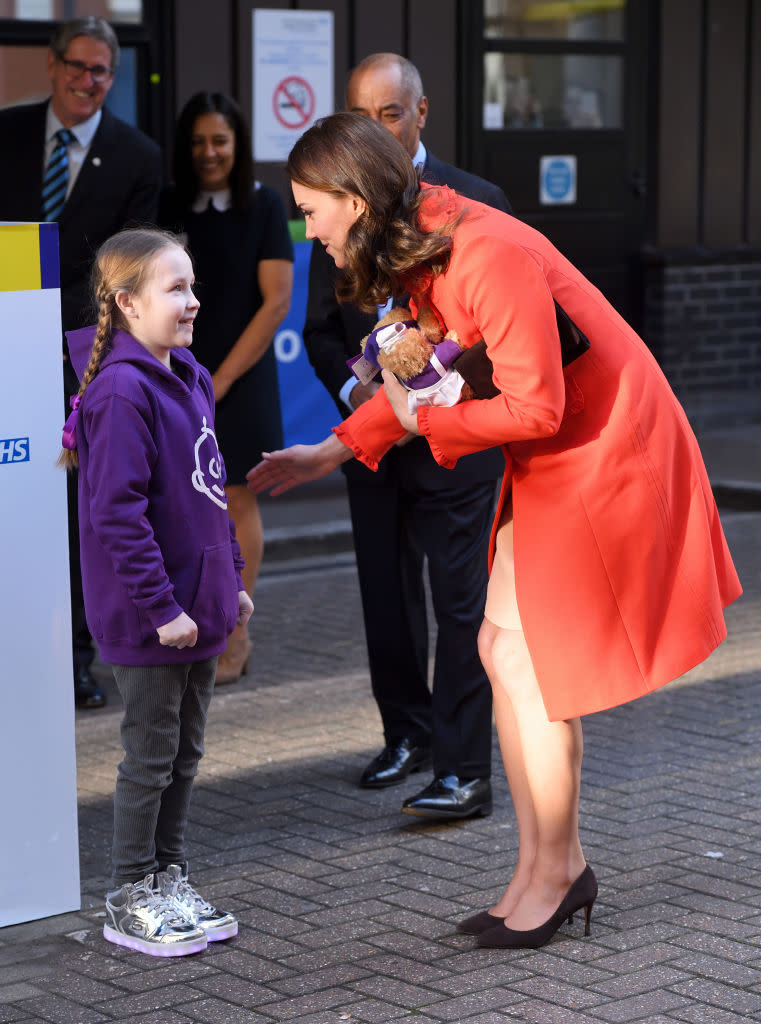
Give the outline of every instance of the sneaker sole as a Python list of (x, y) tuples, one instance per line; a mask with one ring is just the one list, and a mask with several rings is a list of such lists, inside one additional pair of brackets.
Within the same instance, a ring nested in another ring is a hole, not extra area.
[(106, 940), (117, 945), (150, 955), (164, 958), (188, 955), (206, 950), (207, 940), (206, 934), (202, 937), (166, 945), (147, 941), (135, 936), (129, 936), (115, 930), (108, 925), (104, 925), (103, 934)]
[(216, 928), (203, 929), (203, 924), (198, 924), (205, 932), (208, 942), (221, 941), (234, 937), (238, 934), (238, 922), (235, 921), (227, 925)]

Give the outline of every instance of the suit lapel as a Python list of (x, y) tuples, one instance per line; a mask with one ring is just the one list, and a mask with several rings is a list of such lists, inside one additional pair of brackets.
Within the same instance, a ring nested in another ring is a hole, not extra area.
[(104, 175), (115, 173), (115, 156), (113, 142), (113, 117), (104, 107), (99, 125), (70, 195), (67, 200), (58, 222), (64, 223), (72, 217), (76, 217), (80, 207), (89, 205), (92, 195), (101, 193), (101, 183)]
[(426, 159), (421, 174), (421, 180), (428, 184), (435, 185), (441, 185), (445, 184), (441, 176), (441, 172), (438, 160), (430, 152), (426, 151)]

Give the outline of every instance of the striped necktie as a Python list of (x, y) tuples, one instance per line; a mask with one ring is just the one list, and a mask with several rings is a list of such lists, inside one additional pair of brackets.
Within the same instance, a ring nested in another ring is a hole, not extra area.
[(77, 140), (72, 132), (67, 129), (60, 129), (55, 134), (56, 142), (44, 175), (42, 193), (42, 217), (44, 221), (54, 221), (58, 219), (65, 203), (69, 176), (68, 146)]

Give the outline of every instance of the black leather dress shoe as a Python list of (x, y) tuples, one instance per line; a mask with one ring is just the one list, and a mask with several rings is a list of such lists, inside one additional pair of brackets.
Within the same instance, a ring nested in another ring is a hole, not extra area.
[(431, 752), (429, 747), (414, 746), (406, 737), (397, 743), (387, 745), (369, 764), (361, 775), (359, 784), (361, 788), (383, 788), (399, 784), (411, 773), (429, 767), (431, 762)]
[(489, 778), (478, 778), (464, 781), (454, 774), (438, 775), (432, 783), (415, 796), (404, 801), (402, 808), (403, 813), (439, 819), (460, 819), (478, 815), (486, 816), (492, 813), (492, 796)]
[(93, 709), (102, 708), (106, 703), (106, 695), (87, 667), (75, 670), (74, 679), (74, 685), (75, 707), (83, 709)]

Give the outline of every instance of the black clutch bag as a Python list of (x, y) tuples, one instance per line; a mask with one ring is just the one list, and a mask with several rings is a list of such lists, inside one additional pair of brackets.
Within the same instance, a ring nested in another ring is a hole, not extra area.
[[(476, 398), (485, 399), (496, 397), (500, 392), (493, 382), (493, 365), (487, 353), (485, 341), (482, 339), (461, 354), (452, 364), (452, 368), (458, 371), (465, 381), (472, 389)], [(586, 336), (555, 300), (556, 319), (561, 351), (562, 366), (567, 366), (590, 348), (590, 342)]]

